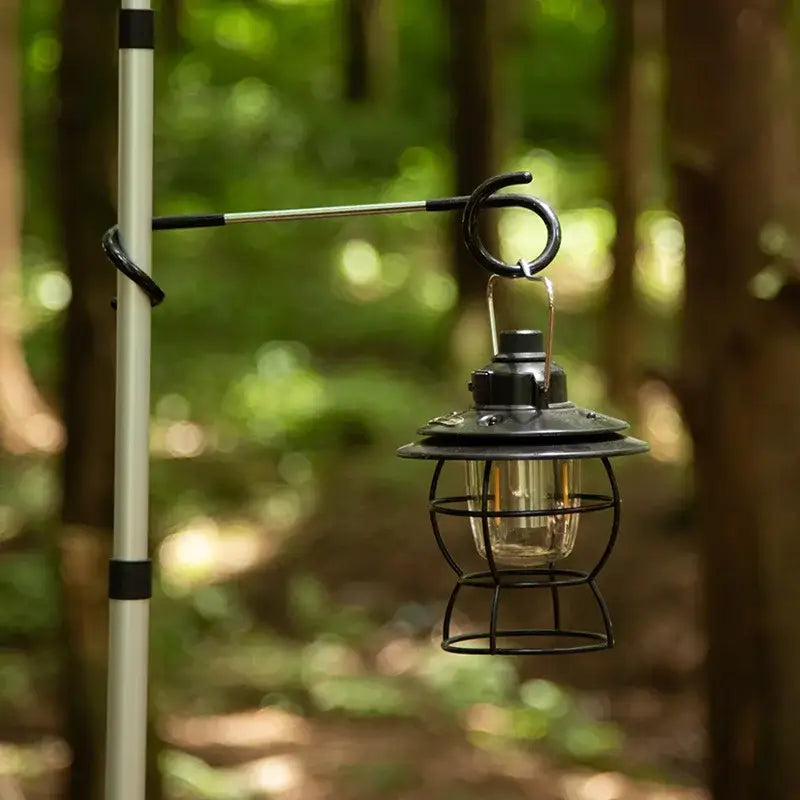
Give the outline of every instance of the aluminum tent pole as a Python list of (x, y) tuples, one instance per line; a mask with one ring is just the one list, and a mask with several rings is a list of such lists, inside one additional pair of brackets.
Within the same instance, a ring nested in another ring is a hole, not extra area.
[[(115, 504), (113, 550), (109, 570), (110, 621), (106, 769), (106, 800), (145, 800), (149, 615), (151, 588), (151, 566), (148, 556), (149, 443), (151, 306), (145, 293), (125, 276), (119, 275), (117, 290), (117, 327)], [(149, 0), (122, 0), (119, 18), (119, 89), (118, 218), (121, 241), (139, 267), (149, 274), (151, 266), (153, 95), (153, 14)]]

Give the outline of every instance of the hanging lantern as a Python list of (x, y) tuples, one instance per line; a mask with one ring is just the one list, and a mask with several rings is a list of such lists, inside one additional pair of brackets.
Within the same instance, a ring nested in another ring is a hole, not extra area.
[[(417, 431), (425, 438), (397, 450), (400, 457), (436, 461), (430, 492), (430, 519), (437, 544), (457, 579), (444, 612), (442, 646), (447, 652), (479, 654), (540, 654), (585, 652), (613, 647), (614, 639), (609, 612), (596, 584), (596, 577), (607, 560), (616, 541), (620, 520), (620, 497), (610, 458), (646, 452), (647, 443), (624, 435), (627, 422), (576, 406), (568, 400), (565, 371), (551, 360), (553, 296), (549, 279), (535, 277), (547, 286), (550, 311), (547, 342), (538, 330), (513, 330), (495, 334), (491, 276), (487, 293), (495, 354), (490, 364), (473, 372), (469, 386), (474, 406), (432, 419)], [(610, 516), (608, 542), (592, 568), (584, 571), (563, 565), (573, 550), (584, 515), (606, 511)], [(548, 627), (505, 629), (498, 624), (500, 606), (508, 596), (518, 601), (521, 593), (549, 594), (553, 624)], [(562, 624), (560, 592), (587, 586), (603, 620), (601, 630), (573, 629)], [(440, 516), (463, 517), (479, 554), (488, 568), (465, 572), (446, 544), (440, 528)], [(461, 590), (467, 587), (483, 589), (490, 595), (488, 621), (482, 629), (453, 633), (452, 619)], [(443, 469), (451, 462), (463, 462), (466, 494), (439, 497), (438, 489)], [(590, 460), (600, 461), (608, 483), (608, 492), (599, 494), (581, 491), (582, 464)]]

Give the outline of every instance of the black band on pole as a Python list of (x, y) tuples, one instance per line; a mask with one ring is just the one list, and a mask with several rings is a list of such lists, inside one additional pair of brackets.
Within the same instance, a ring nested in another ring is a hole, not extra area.
[(119, 16), (119, 49), (154, 49), (154, 14), (152, 10), (142, 9), (121, 9)]
[(116, 600), (130, 600), (149, 599), (152, 595), (152, 564), (151, 560), (137, 561), (127, 561), (111, 559), (109, 563), (109, 598)]

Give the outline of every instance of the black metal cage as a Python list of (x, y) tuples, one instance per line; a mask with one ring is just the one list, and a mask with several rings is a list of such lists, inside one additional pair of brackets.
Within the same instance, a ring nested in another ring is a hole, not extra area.
[[(493, 461), (487, 460), (484, 467), (482, 489), (480, 499), (468, 495), (436, 497), (442, 470), (449, 459), (441, 458), (436, 464), (429, 492), (429, 514), (436, 543), (457, 579), (446, 606), (442, 634), (442, 648), (448, 652), (474, 654), (531, 655), (586, 652), (606, 649), (614, 645), (613, 630), (608, 609), (595, 580), (613, 550), (618, 535), (620, 516), (620, 497), (615, 476), (608, 457), (601, 460), (609, 483), (610, 494), (578, 493), (570, 498), (578, 503), (564, 508), (545, 508), (518, 510), (490, 509), (492, 498), (490, 476)], [(527, 518), (600, 512), (611, 509), (613, 515), (607, 544), (594, 566), (587, 571), (556, 566), (552, 561), (543, 566), (506, 568), (498, 565), (493, 554), (489, 526), (489, 518), (523, 517)], [(523, 589), (549, 589), (553, 621), (551, 627), (506, 629), (497, 626), (501, 596)], [(464, 571), (448, 548), (440, 529), (438, 515), (480, 519), (488, 569), (481, 571)], [(465, 587), (482, 588), (491, 591), (491, 604), (487, 629), (455, 634), (451, 632), (452, 615), (460, 592)], [(602, 630), (581, 630), (562, 626), (560, 591), (567, 588), (587, 586), (598, 608), (602, 622)], [(531, 642), (544, 637), (564, 640), (566, 644), (546, 647), (531, 646)], [(525, 644), (518, 646), (505, 645), (502, 640), (523, 640)], [(471, 500), (480, 508), (473, 510), (467, 506)]]

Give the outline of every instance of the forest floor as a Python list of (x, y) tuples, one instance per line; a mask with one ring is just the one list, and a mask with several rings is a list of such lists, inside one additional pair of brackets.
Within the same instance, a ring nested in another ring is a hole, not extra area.
[[(621, 731), (621, 745), (612, 755), (573, 758), (547, 744), (501, 735), (509, 727), (506, 712), (493, 702), (474, 702), (445, 715), (436, 709), (414, 715), (390, 714), (307, 713), (303, 708), (252, 702), (261, 695), (240, 686), (234, 706), (215, 713), (171, 711), (160, 721), (170, 770), (181, 775), (173, 798), (319, 800), (645, 800), (702, 800), (704, 733), (700, 678), (704, 644), (699, 625), (698, 558), (689, 533), (683, 471), (648, 460), (620, 472), (620, 484), (625, 498), (622, 536), (599, 581), (614, 618), (617, 646), (612, 651), (569, 657), (513, 658), (519, 681), (549, 681), (568, 688), (581, 715)], [(333, 606), (368, 608), (372, 615), (388, 621), (399, 607), (438, 616), (452, 584), (447, 568), (433, 545), (425, 510), (427, 469), (403, 486), (376, 473), (371, 459), (354, 459), (326, 481), (315, 512), (297, 527), (290, 544), (236, 578), (246, 605), (265, 629), (296, 637), (288, 595), (292, 576), (303, 570), (325, 589)], [(43, 800), (57, 797), (66, 762), (64, 748), (50, 737), (14, 750), (18, 768), (9, 768), (0, 743), (0, 800)], [(385, 653), (391, 653), (391, 674), (409, 673), (433, 646), (435, 622), (424, 621), (416, 632), (383, 637), (358, 655), (357, 672), (387, 675)], [(530, 622), (527, 603), (509, 609), (509, 620)], [(476, 599), (465, 606), (462, 621), (480, 619), (481, 605)], [(26, 770), (19, 754), (36, 752), (39, 768)], [(585, 612), (580, 600), (565, 599), (564, 614)], [(448, 666), (468, 662), (472, 657), (446, 656)], [(13, 730), (0, 722), (0, 741)], [(206, 786), (195, 794), (189, 786)]]

